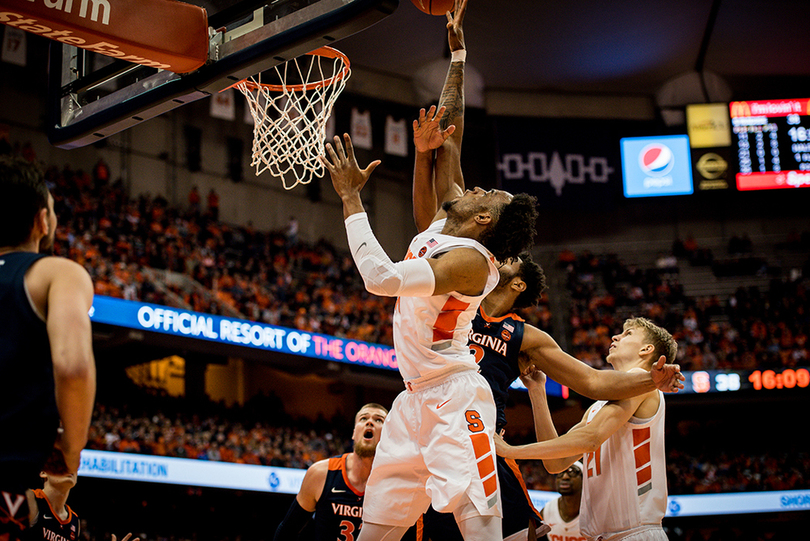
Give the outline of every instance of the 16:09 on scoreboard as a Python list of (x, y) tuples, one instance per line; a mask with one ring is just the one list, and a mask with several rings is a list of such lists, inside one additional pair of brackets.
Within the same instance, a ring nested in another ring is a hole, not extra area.
[(810, 370), (804, 368), (790, 369), (743, 371), (685, 371), (684, 389), (679, 393), (701, 393), (730, 392), (746, 390), (776, 390), (800, 388), (807, 388), (810, 384)]

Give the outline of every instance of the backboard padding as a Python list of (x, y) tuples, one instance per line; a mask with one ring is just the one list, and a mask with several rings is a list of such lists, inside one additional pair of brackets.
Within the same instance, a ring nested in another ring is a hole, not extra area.
[[(254, 20), (250, 10), (264, 3), (249, 0), (210, 16), (209, 21), (213, 28), (226, 30), (216, 34), (211, 45), (211, 60), (198, 70), (182, 75), (118, 61), (101, 69), (87, 70), (85, 65), (92, 59), (91, 54), (61, 43), (52, 42), (50, 55), (48, 136), (52, 144), (61, 148), (74, 148), (87, 145), (185, 104), (211, 95), (231, 86), (241, 80), (323, 46), (332, 44), (366, 28), (391, 14), (399, 4), (399, 0), (298, 0), (279, 4), (291, 8), (291, 12), (275, 19), (270, 11), (269, 19), (249, 33), (230, 39), (230, 35), (237, 35), (239, 27)], [(118, 87), (113, 91), (101, 90), (110, 85)], [(226, 18), (237, 18), (229, 23)]]

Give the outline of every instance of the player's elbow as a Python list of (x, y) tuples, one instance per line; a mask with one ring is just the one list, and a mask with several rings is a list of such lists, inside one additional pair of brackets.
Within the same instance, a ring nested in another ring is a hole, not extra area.
[(563, 460), (557, 459), (548, 459), (543, 461), (544, 466), (549, 474), (555, 475), (567, 470), (568, 466)]
[(66, 348), (61, 350), (57, 350), (52, 353), (54, 372), (55, 377), (57, 380), (74, 382), (89, 381), (95, 377), (95, 363), (91, 352), (81, 352), (71, 351)]
[(582, 449), (580, 450), (584, 453), (589, 453), (597, 451), (601, 446), (601, 445), (607, 438), (605, 437), (597, 431), (593, 430), (584, 430), (581, 436)]
[(379, 281), (369, 280), (364, 278), (365, 289), (370, 293), (379, 296), (393, 297), (398, 295), (398, 292), (401, 288), (401, 280), (400, 280), (393, 278)]

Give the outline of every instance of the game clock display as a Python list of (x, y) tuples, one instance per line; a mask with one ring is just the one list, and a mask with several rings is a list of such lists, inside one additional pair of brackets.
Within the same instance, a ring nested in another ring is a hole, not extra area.
[(740, 191), (810, 187), (810, 99), (797, 99), (793, 100), (740, 101), (729, 104), (733, 136), (737, 151), (738, 167), (736, 183)]
[(800, 388), (807, 388), (810, 384), (810, 371), (806, 368), (788, 369), (742, 371), (685, 371), (684, 389), (678, 394), (729, 392), (748, 390), (760, 391), (765, 390), (777, 390)]

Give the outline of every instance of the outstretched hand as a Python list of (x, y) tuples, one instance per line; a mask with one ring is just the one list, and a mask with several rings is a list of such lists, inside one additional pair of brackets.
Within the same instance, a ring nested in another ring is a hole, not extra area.
[(326, 143), (326, 151), (328, 158), (324, 155), (318, 156), (319, 160), (329, 172), (336, 192), (341, 198), (358, 194), (365, 184), (373, 171), (382, 161), (376, 160), (370, 163), (365, 169), (361, 169), (357, 163), (350, 135), (344, 133), (345, 149), (338, 135), (334, 137), (334, 146), (330, 143)]
[(676, 364), (665, 364), (667, 358), (662, 355), (657, 362), (653, 364), (651, 371), (651, 376), (654, 383), (658, 389), (664, 392), (677, 392), (685, 387), (682, 383), (685, 379), (680, 370), (680, 366)]
[(426, 112), (424, 108), (420, 109), (419, 118), (413, 121), (414, 143), (417, 152), (423, 153), (440, 147), (444, 142), (455, 130), (455, 126), (451, 125), (445, 130), (441, 129), (440, 123), (446, 109), (445, 106), (440, 107), (437, 112), (435, 104)]
[(497, 455), (506, 458), (512, 458), (510, 451), (514, 448), (512, 446), (506, 443), (501, 434), (496, 433), (494, 436), (494, 440), (496, 452)]
[(467, 5), (467, 0), (455, 0), (453, 12), (446, 12), (447, 22), (448, 38), (449, 48), (451, 52), (465, 49), (465, 45), (462, 25)]

